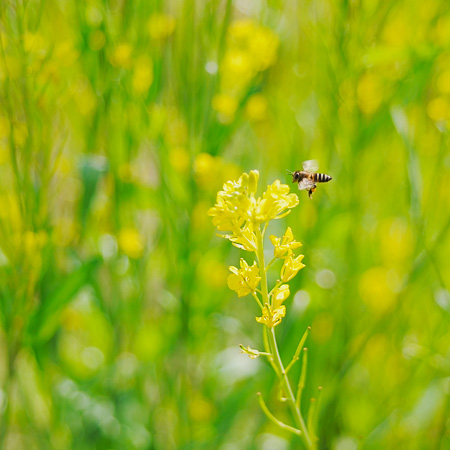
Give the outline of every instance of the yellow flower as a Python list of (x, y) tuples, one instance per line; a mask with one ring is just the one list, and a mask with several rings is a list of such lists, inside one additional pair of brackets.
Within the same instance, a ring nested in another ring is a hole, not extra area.
[(300, 255), (295, 259), (292, 254), (289, 254), (286, 259), (281, 270), (281, 278), (283, 282), (289, 281), (296, 276), (299, 270), (306, 266), (301, 262), (305, 255)]
[[(256, 240), (254, 233), (255, 226), (273, 219), (281, 218), (288, 214), (290, 209), (296, 206), (299, 200), (296, 194), (289, 194), (289, 186), (281, 184), (279, 180), (268, 186), (267, 190), (262, 197), (255, 198), (259, 175), (258, 171), (253, 170), (248, 174), (244, 172), (237, 181), (228, 181), (223, 186), (223, 190), (218, 192), (215, 206), (209, 209), (208, 214), (213, 217), (212, 221), (219, 231), (230, 231), (234, 234), (221, 236), (230, 240), (238, 247), (250, 251), (257, 251)], [(290, 241), (286, 243), (295, 249), (298, 244)]]
[(133, 228), (125, 228), (120, 231), (118, 236), (118, 240), (120, 248), (126, 255), (134, 259), (139, 259), (143, 255), (144, 249), (144, 243), (141, 236), (137, 230)]
[(233, 244), (235, 246), (244, 250), (251, 251), (257, 251), (257, 244), (256, 237), (250, 226), (246, 225), (240, 232), (235, 231), (235, 235), (226, 236)]
[(281, 323), (282, 318), (285, 317), (286, 307), (283, 305), (273, 310), (271, 306), (264, 306), (261, 317), (256, 317), (256, 321), (259, 323), (265, 324), (267, 327), (272, 328)]
[(132, 82), (132, 86), (135, 93), (140, 94), (146, 94), (151, 85), (153, 81), (153, 67), (152, 60), (147, 56), (142, 56), (137, 59), (135, 64)]
[(289, 285), (285, 284), (273, 289), (272, 296), (275, 309), (278, 309), (287, 298), (289, 297), (290, 293)]
[(298, 196), (294, 193), (289, 194), (290, 189), (288, 185), (282, 184), (278, 179), (275, 182), (268, 186), (266, 191), (263, 195), (262, 199), (258, 198), (257, 204), (254, 209), (252, 219), (254, 223), (262, 223), (274, 219), (278, 219), (284, 217), (290, 213), (289, 209), (294, 208), (299, 202)]
[(233, 121), (235, 113), (239, 105), (237, 99), (233, 96), (226, 94), (218, 94), (213, 97), (212, 101), (212, 105), (214, 109), (218, 112), (220, 121), (225, 124), (230, 123)]
[(240, 269), (230, 265), (229, 270), (233, 273), (228, 276), (227, 281), (229, 288), (237, 292), (238, 296), (241, 297), (248, 295), (250, 293), (255, 291), (261, 279), (259, 276), (259, 269), (255, 261), (251, 267), (245, 260), (241, 258), (240, 263)]
[(162, 13), (156, 13), (152, 14), (148, 22), (148, 31), (151, 38), (155, 40), (161, 40), (166, 38), (170, 36), (174, 32), (175, 26), (175, 20), (172, 16)]
[[(223, 186), (223, 190), (218, 192), (217, 196), (216, 205), (208, 211), (208, 215), (213, 216), (213, 224), (221, 231), (236, 231), (242, 227), (250, 218), (254, 200), (253, 196), (256, 190), (257, 182), (259, 175), (257, 171), (253, 171), (249, 174), (245, 173), (236, 181), (228, 181)], [(241, 234), (238, 230), (237, 237)]]
[(110, 61), (113, 66), (127, 69), (130, 68), (131, 64), (132, 48), (129, 44), (125, 43), (121, 43), (114, 49), (113, 53), (110, 58)]
[(260, 121), (264, 120), (267, 116), (268, 109), (267, 102), (265, 98), (262, 94), (254, 94), (248, 100), (245, 108), (246, 114), (249, 119), (253, 121)]
[(271, 234), (270, 239), (275, 248), (274, 251), (274, 256), (277, 258), (283, 258), (287, 256), (292, 253), (292, 249), (298, 248), (303, 245), (299, 242), (295, 242), (292, 231), (290, 227), (288, 227), (285, 234), (284, 234), (283, 238), (278, 238)]

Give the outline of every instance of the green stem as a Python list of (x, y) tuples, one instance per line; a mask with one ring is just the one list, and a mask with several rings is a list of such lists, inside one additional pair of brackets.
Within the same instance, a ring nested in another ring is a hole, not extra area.
[[(273, 355), (272, 365), (280, 381), (283, 390), (297, 426), (301, 433), (301, 437), (307, 449), (315, 449), (316, 447), (312, 441), (296, 400), (280, 356), (278, 349), (274, 328), (270, 328), (266, 334), (268, 347), (270, 348), (265, 350)], [(262, 302), (264, 305), (269, 303), (267, 279), (265, 268), (263, 238), (259, 227), (255, 230), (257, 241), (257, 256), (259, 264), (261, 280)]]
[(288, 377), (286, 374), (278, 349), (274, 328), (271, 328), (268, 333), (269, 345), (272, 351), (275, 367), (276, 365), (281, 375), (280, 380), (281, 385), (285, 393), (286, 400), (290, 408), (297, 426), (302, 433), (301, 437), (307, 449), (315, 449), (315, 445), (311, 439), (306, 425), (300, 410), (299, 405), (297, 405)]
[(286, 424), (285, 424), (279, 420), (270, 412), (265, 403), (261, 393), (257, 393), (258, 398), (261, 408), (268, 418), (275, 424), (281, 428), (288, 431), (300, 436), (301, 435), (301, 431), (294, 428)]

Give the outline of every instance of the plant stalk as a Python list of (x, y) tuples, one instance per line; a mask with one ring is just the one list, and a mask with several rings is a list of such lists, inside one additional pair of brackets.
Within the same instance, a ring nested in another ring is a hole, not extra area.
[[(296, 424), (301, 433), (301, 437), (306, 448), (311, 450), (315, 450), (316, 446), (311, 439), (307, 428), (299, 407), (296, 403), (296, 400), (278, 350), (274, 328), (270, 328), (266, 334), (269, 347), (269, 351), (272, 355), (273, 360), (272, 363), (279, 379)], [(262, 304), (268, 304), (269, 302), (267, 279), (265, 268), (264, 255), (264, 250), (262, 234), (259, 227), (255, 230), (257, 241), (257, 256), (259, 264), (261, 280)]]

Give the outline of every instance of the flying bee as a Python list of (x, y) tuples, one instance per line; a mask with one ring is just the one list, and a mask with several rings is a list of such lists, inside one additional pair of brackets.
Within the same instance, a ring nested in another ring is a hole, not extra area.
[(298, 182), (298, 186), (299, 190), (307, 190), (310, 199), (312, 196), (313, 192), (315, 192), (317, 183), (322, 183), (329, 182), (332, 178), (331, 176), (321, 173), (317, 173), (319, 165), (317, 160), (308, 160), (303, 162), (303, 171), (294, 171), (296, 172), (287, 171), (293, 178), (292, 182)]

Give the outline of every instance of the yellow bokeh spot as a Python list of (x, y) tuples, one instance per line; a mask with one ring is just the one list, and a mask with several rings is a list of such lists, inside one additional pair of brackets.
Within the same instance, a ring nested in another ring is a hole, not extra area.
[(261, 121), (267, 118), (268, 107), (267, 106), (267, 101), (264, 95), (260, 94), (253, 94), (249, 99), (246, 104), (245, 111), (248, 118), (253, 121)]
[(121, 43), (115, 48), (110, 58), (110, 63), (114, 66), (127, 69), (131, 67), (131, 63), (132, 49), (130, 45), (126, 43)]
[(161, 332), (161, 327), (156, 323), (147, 321), (137, 332), (133, 344), (133, 351), (140, 360), (147, 361), (153, 361), (160, 353), (164, 347), (164, 338)]
[(384, 267), (374, 267), (367, 270), (361, 277), (359, 281), (359, 292), (364, 303), (373, 311), (377, 313), (382, 313), (387, 311), (395, 304), (396, 296), (390, 286), (388, 281), (390, 276), (388, 270)]
[(140, 258), (143, 254), (144, 248), (144, 243), (142, 238), (138, 231), (134, 228), (125, 228), (120, 231), (118, 237), (118, 241), (120, 249), (128, 256), (131, 258), (136, 259)]
[(234, 118), (234, 116), (238, 107), (238, 103), (237, 99), (233, 96), (226, 94), (218, 94), (213, 97), (212, 102), (213, 107), (218, 113), (219, 120), (224, 123), (230, 123)]
[(200, 392), (196, 392), (190, 396), (190, 399), (188, 409), (190, 418), (195, 422), (209, 422), (213, 420), (215, 416), (215, 409), (212, 403), (205, 398)]
[(388, 21), (383, 32), (383, 37), (386, 43), (392, 46), (403, 46), (407, 44), (410, 38), (410, 33), (413, 29), (410, 24), (402, 14)]
[(432, 31), (434, 35), (437, 44), (444, 46), (448, 46), (450, 43), (450, 15), (449, 14), (445, 15), (442, 15), (437, 22)]
[(446, 70), (438, 77), (437, 82), (437, 86), (439, 90), (442, 94), (449, 94), (450, 92), (450, 70)]
[(167, 143), (173, 146), (181, 146), (185, 145), (188, 139), (188, 129), (185, 121), (179, 116), (178, 112), (175, 108), (171, 108), (167, 110), (167, 114), (164, 132), (164, 137)]
[(220, 157), (215, 157), (207, 153), (201, 153), (197, 155), (194, 164), (194, 171), (196, 180), (199, 185), (204, 188), (207, 188), (212, 186), (216, 186), (218, 178), (220, 178), (220, 176), (222, 161)]
[(9, 119), (5, 116), (0, 116), (0, 139), (9, 137), (10, 133), (10, 124)]
[(332, 315), (328, 313), (322, 313), (317, 316), (313, 322), (312, 326), (311, 335), (314, 340), (320, 343), (324, 343), (330, 340), (332, 336), (334, 328), (334, 320)]
[(170, 36), (174, 32), (175, 26), (175, 20), (172, 16), (162, 13), (154, 13), (150, 18), (148, 22), (148, 31), (151, 38), (155, 40), (161, 40), (166, 38)]
[(387, 219), (380, 225), (380, 237), (382, 257), (385, 262), (394, 265), (405, 266), (413, 251), (413, 238), (412, 231), (407, 222), (401, 218)]
[(204, 285), (214, 289), (219, 289), (226, 284), (227, 279), (229, 272), (223, 262), (208, 257), (203, 259), (200, 263), (198, 267), (198, 275)]
[(443, 97), (439, 97), (430, 101), (427, 106), (426, 109), (428, 115), (432, 120), (439, 121), (443, 121), (447, 119), (449, 115), (450, 108), (448, 103)]
[(74, 86), (73, 93), (73, 98), (80, 112), (83, 116), (87, 116), (91, 114), (94, 110), (97, 104), (97, 101), (95, 93), (88, 79), (84, 77), (80, 77), (76, 82)]
[(42, 35), (33, 33), (27, 32), (24, 37), (24, 50), (28, 53), (32, 54), (42, 60), (46, 55), (48, 46), (46, 39)]
[(108, 359), (111, 352), (113, 334), (110, 325), (103, 314), (96, 308), (87, 293), (83, 291), (79, 293), (79, 301), (76, 300), (62, 312), (62, 328), (58, 338), (58, 350), (59, 356), (65, 365), (73, 374), (84, 378), (88, 378), (96, 374), (104, 366)]
[(136, 61), (134, 68), (132, 83), (133, 89), (135, 93), (145, 95), (150, 87), (153, 81), (153, 69), (152, 60), (147, 56), (140, 56)]
[(357, 86), (357, 97), (358, 105), (362, 111), (366, 114), (372, 114), (377, 111), (380, 106), (383, 99), (383, 87), (379, 78), (379, 77), (372, 73), (368, 72), (363, 75), (359, 82)]
[(364, 365), (370, 368), (375, 368), (377, 367), (383, 370), (383, 366), (380, 363), (384, 364), (386, 357), (390, 350), (389, 345), (389, 341), (386, 335), (381, 333), (379, 333), (372, 336), (365, 347), (361, 358)]
[(191, 164), (190, 155), (188, 151), (185, 147), (178, 146), (169, 149), (169, 162), (174, 171), (181, 174), (185, 174), (188, 173)]

